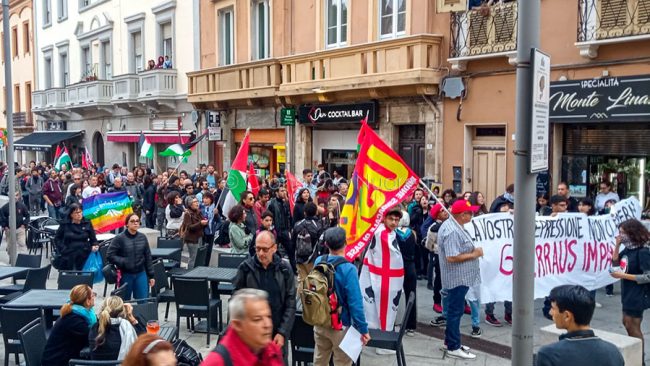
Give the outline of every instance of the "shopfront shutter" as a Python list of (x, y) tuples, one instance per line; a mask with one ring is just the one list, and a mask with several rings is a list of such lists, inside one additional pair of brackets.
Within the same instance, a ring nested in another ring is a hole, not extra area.
[(453, 12), (466, 11), (467, 9), (467, 0), (437, 0), (437, 13)]
[(630, 127), (615, 129), (591, 129), (575, 127), (566, 128), (564, 138), (564, 155), (588, 155), (611, 156), (650, 156), (650, 129), (637, 126), (630, 126)]

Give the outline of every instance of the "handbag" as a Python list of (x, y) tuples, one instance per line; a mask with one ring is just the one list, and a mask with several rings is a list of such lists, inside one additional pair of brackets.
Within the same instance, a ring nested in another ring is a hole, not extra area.
[(116, 266), (110, 263), (108, 263), (103, 267), (101, 271), (104, 277), (105, 281), (109, 284), (115, 284), (117, 281), (118, 275)]
[(198, 366), (202, 363), (203, 359), (202, 355), (193, 348), (184, 340), (180, 339), (176, 339), (172, 344), (177, 361), (179, 366)]

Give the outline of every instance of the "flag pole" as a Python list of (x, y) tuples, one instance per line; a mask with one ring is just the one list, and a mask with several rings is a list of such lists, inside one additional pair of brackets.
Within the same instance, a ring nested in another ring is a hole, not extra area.
[(449, 215), (449, 219), (451, 219), (454, 223), (464, 234), (469, 240), (469, 241), (473, 243), (474, 241), (469, 234), (464, 228), (463, 226), (459, 224), (453, 216), (452, 214), (447, 208), (444, 202), (436, 195), (429, 188), (421, 179), (419, 182), (420, 186), (424, 188), (436, 201), (437, 203), (441, 205), (443, 210)]

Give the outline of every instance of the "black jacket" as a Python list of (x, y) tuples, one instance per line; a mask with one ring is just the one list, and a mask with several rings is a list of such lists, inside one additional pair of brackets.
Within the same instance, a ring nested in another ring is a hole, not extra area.
[[(16, 204), (16, 229), (23, 225), (27, 228), (30, 222), (30, 218), (29, 211), (24, 203), (17, 201)], [(5, 204), (0, 210), (0, 227), (9, 227), (9, 204)]]
[(146, 187), (143, 186), (143, 206), (146, 211), (150, 211), (153, 212), (155, 209), (156, 205), (155, 198), (156, 190), (153, 184)]
[(85, 318), (74, 313), (70, 313), (56, 321), (52, 329), (44, 350), (41, 364), (51, 366), (67, 366), (70, 359), (79, 358), (81, 350), (88, 345), (89, 325)]
[[(119, 324), (111, 324), (106, 328), (102, 345), (97, 346), (96, 342), (96, 338), (98, 334), (98, 323), (96, 323), (90, 330), (88, 337), (89, 346), (91, 353), (91, 360), (118, 360), (119, 352), (122, 341), (119, 329)], [(146, 323), (144, 323), (138, 319), (138, 323), (134, 327), (136, 334), (140, 335), (146, 332)]]
[(88, 253), (90, 252), (92, 246), (98, 244), (94, 229), (89, 221), (83, 219), (79, 224), (75, 224), (70, 221), (65, 221), (60, 224), (55, 236), (55, 244), (57, 249), (63, 256), (79, 250), (82, 250)]
[[(310, 236), (312, 244), (312, 251), (316, 246), (320, 237), (324, 230), (322, 222), (318, 217), (312, 216), (297, 222), (294, 227), (292, 237), (293, 247), (296, 248), (298, 235), (305, 227)], [(301, 257), (296, 254), (296, 263), (303, 263), (307, 262), (311, 254), (305, 257)]]
[(237, 275), (233, 283), (236, 290), (243, 288), (252, 288), (264, 290), (269, 294), (268, 299), (272, 314), (274, 333), (280, 333), (288, 340), (293, 325), (296, 308), (296, 287), (294, 274), (288, 263), (285, 262), (275, 253), (273, 260), (266, 270), (262, 266), (256, 256), (249, 258), (239, 266)]
[(134, 235), (130, 234), (127, 230), (114, 238), (109, 247), (107, 253), (107, 258), (109, 262), (113, 264), (126, 273), (135, 274), (145, 271), (149, 279), (154, 278), (151, 253), (146, 235), (138, 232)]
[(257, 220), (256, 215), (252, 207), (248, 209), (245, 205), (241, 205), (243, 206), (246, 213), (246, 218), (244, 222), (244, 223), (246, 227), (249, 231), (251, 233), (255, 233), (258, 225), (257, 224)]
[(500, 212), (501, 206), (502, 206), (507, 203), (513, 204), (514, 203), (508, 200), (502, 195), (496, 198), (493, 202), (490, 207), (490, 213), (496, 213)]
[(277, 197), (272, 199), (269, 203), (268, 209), (273, 215), (274, 220), (273, 222), (277, 232), (280, 235), (288, 233), (292, 228), (292, 224), (289, 206), (287, 200), (279, 200)]
[(297, 201), (294, 206), (293, 215), (293, 221), (296, 223), (300, 221), (305, 218), (304, 213), (304, 208), (306, 203), (303, 201)]

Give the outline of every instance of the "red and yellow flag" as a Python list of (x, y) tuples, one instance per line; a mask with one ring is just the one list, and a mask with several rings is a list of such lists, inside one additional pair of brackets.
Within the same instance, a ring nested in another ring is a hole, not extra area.
[(383, 220), (385, 212), (411, 195), (418, 186), (419, 178), (401, 158), (398, 154), (391, 149), (367, 124), (364, 119), (358, 138), (359, 146), (359, 153), (356, 166), (352, 176), (346, 201), (341, 213), (340, 222), (341, 227), (346, 231), (347, 244), (346, 249), (346, 258), (351, 261), (360, 255), (371, 240), (374, 233)]

